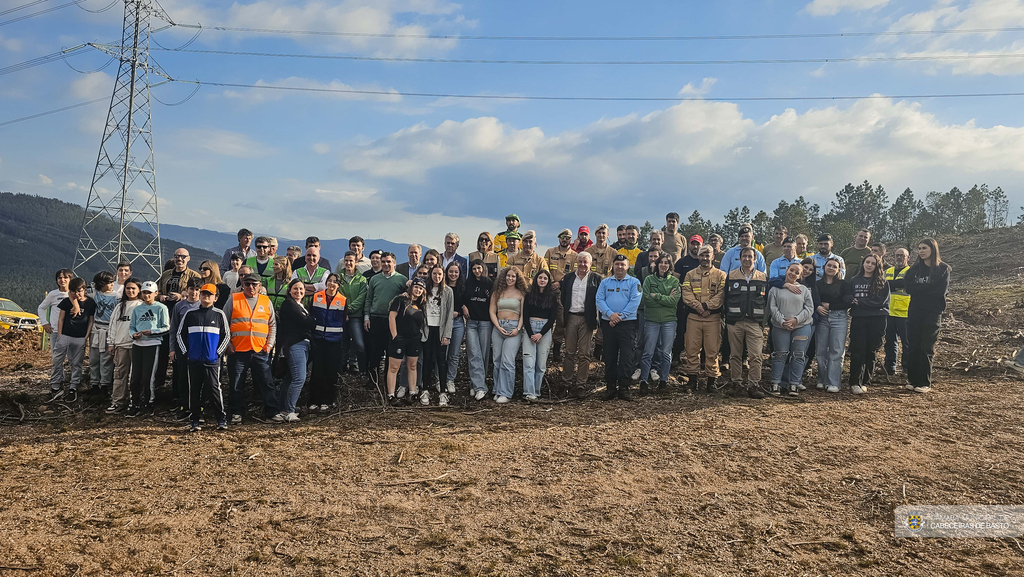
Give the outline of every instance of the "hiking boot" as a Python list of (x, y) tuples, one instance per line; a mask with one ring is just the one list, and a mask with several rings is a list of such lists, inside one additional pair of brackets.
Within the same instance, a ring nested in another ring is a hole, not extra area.
[(665, 380), (660, 380), (657, 385), (657, 392), (660, 393), (664, 393), (668, 391), (668, 382)]
[(749, 398), (756, 399), (764, 399), (765, 395), (758, 385), (750, 385), (746, 387), (746, 392)]
[(607, 385), (605, 392), (601, 395), (600, 399), (603, 401), (611, 401), (616, 399), (617, 395), (617, 391), (615, 385)]
[(717, 392), (716, 383), (716, 377), (708, 377), (706, 383), (706, 393), (713, 394)]
[(618, 398), (624, 401), (632, 401), (635, 399), (630, 392), (628, 384), (626, 385), (620, 384), (618, 387), (617, 394)]
[(741, 383), (732, 383), (729, 390), (728, 395), (733, 398), (738, 398), (742, 397), (746, 395), (746, 391)]
[(645, 396), (649, 394), (649, 385), (647, 381), (641, 381), (640, 384), (639, 389), (639, 393), (641, 396)]

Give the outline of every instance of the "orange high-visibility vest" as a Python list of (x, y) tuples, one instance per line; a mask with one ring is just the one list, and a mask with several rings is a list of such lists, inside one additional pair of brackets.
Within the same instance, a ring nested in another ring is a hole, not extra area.
[(262, 352), (266, 347), (268, 340), (271, 315), (274, 314), (272, 304), (266, 295), (258, 294), (255, 308), (251, 310), (244, 293), (239, 292), (234, 294), (232, 298), (232, 313), (230, 321), (231, 341), (233, 347), (236, 352), (246, 352), (251, 351)]

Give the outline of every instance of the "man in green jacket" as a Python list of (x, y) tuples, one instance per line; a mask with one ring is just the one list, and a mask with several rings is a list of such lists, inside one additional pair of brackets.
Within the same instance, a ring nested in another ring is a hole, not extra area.
[(357, 257), (355, 252), (347, 251), (344, 257), (339, 291), (345, 298), (345, 304), (347, 319), (342, 344), (342, 359), (347, 361), (347, 367), (351, 370), (353, 358), (360, 375), (366, 375), (367, 371), (363, 327), (363, 311), (368, 289), (368, 283), (365, 277), (357, 270)]

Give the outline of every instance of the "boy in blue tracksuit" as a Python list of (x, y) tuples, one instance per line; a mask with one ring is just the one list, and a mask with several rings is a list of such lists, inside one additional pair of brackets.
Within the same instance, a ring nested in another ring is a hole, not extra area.
[(190, 423), (190, 431), (199, 431), (204, 392), (214, 407), (218, 430), (226, 430), (227, 420), (222, 392), (219, 381), (220, 358), (230, 342), (229, 322), (223, 311), (214, 307), (218, 288), (212, 284), (206, 284), (200, 288), (199, 308), (187, 312), (179, 324), (176, 337), (177, 346), (188, 366)]

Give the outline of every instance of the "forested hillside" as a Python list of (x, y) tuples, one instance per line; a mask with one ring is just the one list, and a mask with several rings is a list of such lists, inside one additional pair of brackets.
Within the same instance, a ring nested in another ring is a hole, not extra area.
[[(0, 192), (0, 253), (4, 258), (0, 259), (0, 297), (12, 299), (24, 308), (33, 312), (47, 291), (54, 288), (53, 277), (55, 270), (62, 267), (71, 267), (81, 228), (84, 207), (76, 204), (31, 195)], [(217, 258), (213, 253), (164, 238), (162, 248), (165, 259), (182, 245), (190, 251), (193, 269), (205, 258)], [(91, 264), (77, 272), (89, 281), (101, 266)], [(136, 230), (131, 236), (136, 243), (146, 244), (152, 235)], [(118, 226), (113, 221), (109, 221), (111, 237)]]

